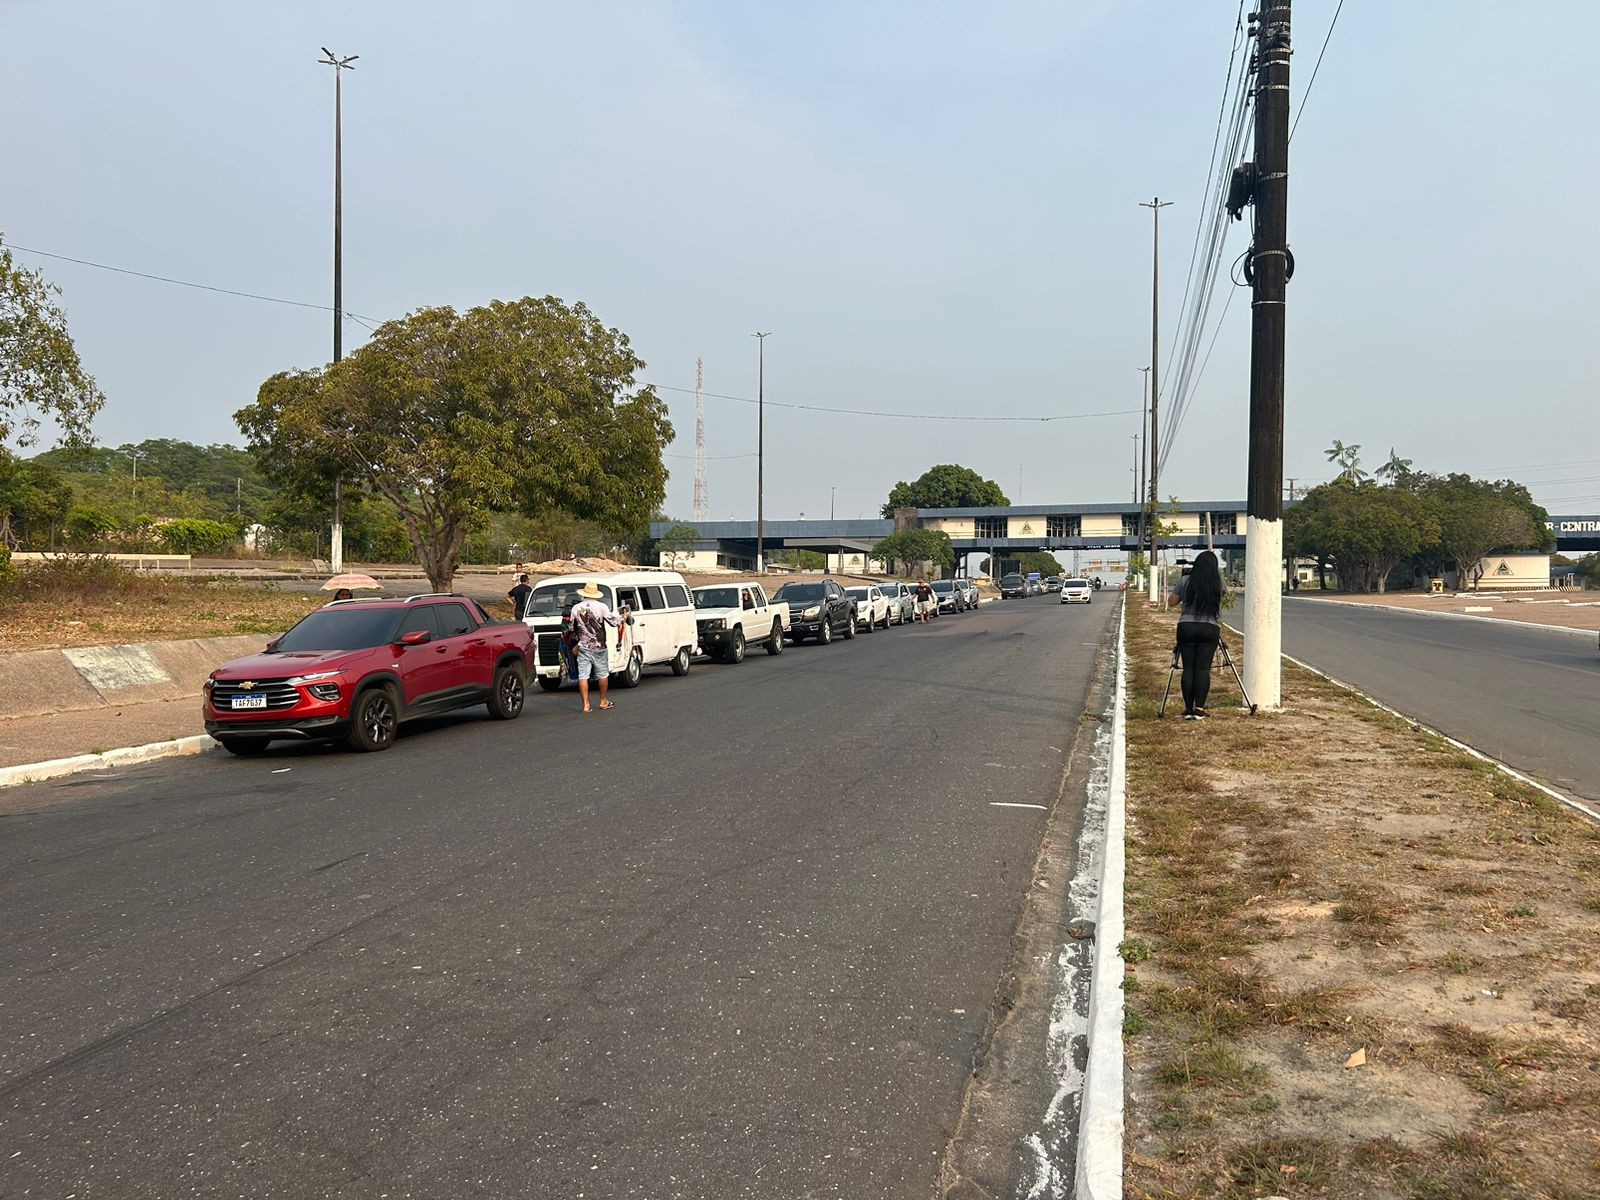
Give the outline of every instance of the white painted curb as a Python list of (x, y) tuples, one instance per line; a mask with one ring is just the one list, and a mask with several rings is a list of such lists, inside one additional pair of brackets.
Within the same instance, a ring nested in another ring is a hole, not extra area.
[(1120, 952), (1125, 930), (1124, 900), (1126, 804), (1126, 594), (1118, 629), (1116, 678), (1103, 860), (1095, 931), (1088, 1032), (1088, 1052), (1080, 1109), (1074, 1200), (1119, 1200), (1123, 1193), (1122, 1178), (1124, 1115), (1124, 963)]
[(1326, 673), (1297, 658), (1284, 654), (1284, 659), (1331, 683), (1352, 693), (1379, 709), (1406, 722), (1415, 728), (1435, 737), (1481, 761), (1488, 763), (1507, 776), (1534, 788), (1591, 819), (1600, 822), (1600, 812), (1580, 801), (1546, 785), (1485, 754), (1474, 747), (1422, 723), (1414, 718), (1381, 702), (1353, 685)]
[(1376, 613), (1398, 613), (1422, 617), (1436, 617), (1492, 623), (1500, 626), (1527, 629), (1566, 635), (1577, 635), (1589, 639), (1595, 638), (1597, 631), (1571, 627), (1547, 625), (1540, 623), (1516, 620), (1506, 617), (1482, 616), (1464, 612), (1449, 612), (1392, 606), (1354, 601), (1299, 596), (1290, 598), (1312, 605), (1334, 605)]
[(170, 757), (190, 756), (220, 751), (220, 744), (208, 735), (203, 734), (166, 741), (110, 750), (102, 754), (86, 754), (35, 763), (0, 768), (0, 789), (67, 776), (94, 770), (136, 765)]

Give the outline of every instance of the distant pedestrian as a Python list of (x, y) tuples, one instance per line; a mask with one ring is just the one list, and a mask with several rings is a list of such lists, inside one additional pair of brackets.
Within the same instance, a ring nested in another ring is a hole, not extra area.
[(925, 624), (934, 612), (934, 607), (936, 602), (933, 590), (925, 578), (920, 578), (916, 588), (916, 610), (918, 621)]
[(516, 584), (507, 592), (507, 598), (511, 605), (514, 620), (521, 620), (526, 616), (528, 600), (532, 592), (527, 573), (519, 573), (516, 578)]
[(336, 602), (350, 600), (354, 599), (352, 590), (345, 588), (340, 588), (335, 591), (331, 602)]
[(1209, 691), (1212, 661), (1220, 639), (1220, 608), (1225, 589), (1220, 576), (1216, 555), (1210, 551), (1204, 551), (1197, 556), (1192, 566), (1176, 583), (1168, 599), (1168, 607), (1180, 606), (1176, 648), (1182, 664), (1182, 693), (1185, 707), (1184, 720), (1204, 719), (1208, 715), (1205, 707)]
[(609, 628), (621, 629), (627, 610), (620, 615), (614, 614), (604, 602), (602, 590), (592, 580), (579, 590), (580, 601), (572, 609), (572, 622), (577, 633), (577, 673), (583, 713), (592, 712), (589, 697), (589, 681), (591, 677), (599, 682), (599, 709), (606, 710), (615, 707), (607, 697), (609, 676)]

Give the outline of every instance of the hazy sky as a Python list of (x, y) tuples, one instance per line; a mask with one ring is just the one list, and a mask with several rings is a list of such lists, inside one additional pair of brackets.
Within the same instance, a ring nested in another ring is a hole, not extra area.
[[(332, 70), (315, 62), (321, 45), (361, 57), (345, 88), (345, 307), (368, 318), (534, 293), (583, 301), (632, 337), (654, 383), (692, 389), (697, 354), (710, 392), (755, 395), (757, 328), (767, 339), (767, 397), (774, 402), (945, 415), (1051, 415), (1137, 408), (1149, 352), (1150, 214), (1139, 201), (1163, 197), (1164, 358), (1178, 312), (1233, 34), (1238, 1), (971, 3), (424, 3), (125, 4), (0, 0), (0, 96), (7, 114), (0, 165), (0, 227), (10, 244), (314, 304), (330, 304)], [(1322, 450), (1335, 437), (1361, 444), (1369, 467), (1395, 447), (1420, 468), (1521, 477), (1554, 513), (1600, 510), (1597, 179), (1600, 5), (1578, 0), (1532, 8), (1468, 0), (1401, 5), (1348, 0), (1292, 147), (1286, 476), (1313, 483), (1329, 476)], [(195, 291), (18, 254), (61, 285), (81, 354), (109, 396), (98, 437), (241, 440), (230, 418), (272, 371), (326, 360), (330, 315)], [(843, 416), (768, 408), (767, 514), (826, 516), (833, 484), (840, 517), (874, 514), (891, 484), (944, 460), (973, 466), (1022, 503), (1128, 498), (1135, 415), (1024, 425)], [(1236, 295), (1161, 488), (1186, 499), (1243, 498), (1249, 304)], [(713, 517), (755, 514), (754, 408), (734, 400), (705, 401)], [(666, 509), (687, 517), (692, 501), (693, 396), (665, 391), (678, 432)], [(1296, 3), (1296, 112), (1336, 0)], [(1244, 248), (1244, 227), (1232, 227), (1229, 259)], [(346, 324), (347, 353), (366, 332)]]

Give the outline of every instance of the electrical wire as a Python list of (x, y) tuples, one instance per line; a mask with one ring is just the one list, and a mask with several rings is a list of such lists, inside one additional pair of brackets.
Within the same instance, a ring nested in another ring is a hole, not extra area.
[(1305, 90), (1301, 97), (1299, 108), (1291, 128), (1288, 140), (1292, 143), (1292, 139), (1304, 110), (1321, 65), (1324, 56), (1343, 7), (1344, 0), (1339, 0)]
[[(782, 402), (735, 395), (700, 391), (699, 395), (708, 398), (727, 400), (753, 405), (763, 403), (768, 407), (842, 415), (930, 421), (967, 422), (1044, 423), (1127, 415), (1142, 412), (1137, 409), (1125, 409), (1040, 416), (1005, 415), (942, 414), (851, 409)], [(696, 389), (645, 381), (640, 381), (659, 390), (696, 394)]]

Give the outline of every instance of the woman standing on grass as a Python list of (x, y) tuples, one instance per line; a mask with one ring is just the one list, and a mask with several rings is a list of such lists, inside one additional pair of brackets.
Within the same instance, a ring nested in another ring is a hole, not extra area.
[(1168, 599), (1168, 607), (1181, 606), (1177, 632), (1177, 649), (1182, 665), (1181, 681), (1185, 720), (1204, 719), (1208, 715), (1205, 708), (1209, 690), (1212, 662), (1220, 637), (1220, 610), (1224, 590), (1215, 553), (1205, 550), (1197, 556), (1189, 572), (1179, 579)]

